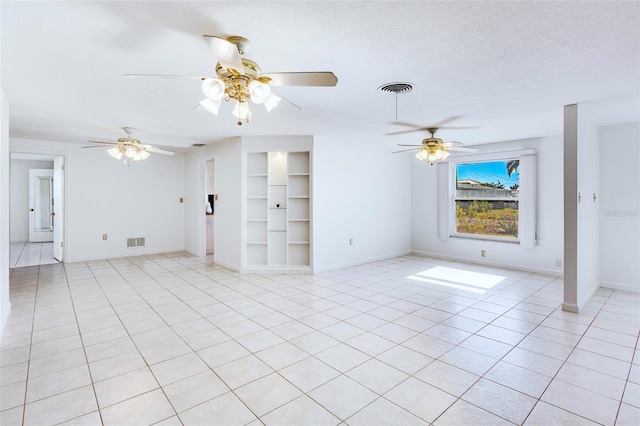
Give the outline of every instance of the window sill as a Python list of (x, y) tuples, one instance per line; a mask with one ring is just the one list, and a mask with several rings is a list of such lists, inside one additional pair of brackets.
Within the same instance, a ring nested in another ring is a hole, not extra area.
[(455, 233), (449, 236), (452, 238), (455, 238), (477, 240), (488, 241), (494, 242), (498, 242), (510, 244), (520, 244), (520, 239), (516, 238), (496, 237), (492, 236), (481, 235), (467, 234)]

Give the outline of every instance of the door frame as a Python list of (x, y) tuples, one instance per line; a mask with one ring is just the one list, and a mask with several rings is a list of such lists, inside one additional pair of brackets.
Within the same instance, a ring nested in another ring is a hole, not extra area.
[[(65, 183), (68, 177), (67, 156), (66, 152), (54, 151), (30, 150), (18, 150), (16, 151), (10, 150), (9, 157), (10, 166), (12, 160), (25, 160), (48, 161), (55, 161), (55, 159), (61, 157), (62, 161), (65, 166), (62, 171), (62, 182), (60, 182), (62, 186), (61, 190), (62, 194), (61, 200), (57, 200), (55, 201), (62, 211), (61, 217), (59, 219), (62, 226), (61, 242), (64, 246), (66, 240), (66, 236), (68, 232), (67, 219), (67, 189)], [(62, 262), (64, 258), (63, 255), (61, 259), (56, 259)], [(9, 189), (11, 192), (11, 183)]]
[[(199, 210), (198, 219), (198, 251), (197, 255), (203, 257), (207, 255), (207, 249), (206, 245), (207, 241), (207, 215), (202, 213), (204, 213), (207, 200), (207, 161), (214, 161), (214, 194), (216, 194), (215, 189), (217, 182), (215, 168), (216, 155), (208, 155), (199, 159), (198, 188), (198, 197), (202, 202), (196, 204)], [(215, 247), (216, 222), (215, 217), (215, 209), (214, 207), (213, 224), (213, 233), (214, 237), (213, 258), (215, 259), (216, 248)]]
[(53, 242), (53, 226), (48, 230), (37, 231), (36, 223), (41, 219), (35, 216), (42, 216), (42, 209), (37, 202), (38, 198), (43, 198), (39, 192), (39, 185), (36, 183), (39, 178), (49, 178), (51, 181), (51, 186), (49, 189), (51, 200), (51, 211), (48, 212), (50, 221), (52, 220), (54, 204), (53, 189), (54, 169), (44, 169), (30, 168), (28, 181), (29, 201), (29, 236), (28, 240), (30, 243)]

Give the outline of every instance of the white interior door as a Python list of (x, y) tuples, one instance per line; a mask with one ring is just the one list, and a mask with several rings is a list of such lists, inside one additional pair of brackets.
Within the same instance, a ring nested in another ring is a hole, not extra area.
[(53, 183), (54, 175), (53, 170), (47, 169), (29, 169), (29, 242), (48, 242), (53, 241), (53, 216)]
[(64, 156), (60, 156), (54, 159), (53, 196), (53, 220), (53, 255), (55, 259), (62, 262), (63, 260), (63, 225), (64, 199), (63, 195), (64, 179)]

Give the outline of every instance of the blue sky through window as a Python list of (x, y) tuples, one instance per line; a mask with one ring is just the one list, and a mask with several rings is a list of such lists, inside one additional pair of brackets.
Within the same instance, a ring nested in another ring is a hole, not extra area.
[(510, 177), (507, 173), (506, 163), (510, 160), (501, 160), (503, 161), (480, 162), (476, 163), (458, 164), (456, 167), (458, 181), (463, 180), (472, 180), (483, 183), (495, 183), (500, 182), (507, 188), (515, 184), (519, 184), (519, 168)]

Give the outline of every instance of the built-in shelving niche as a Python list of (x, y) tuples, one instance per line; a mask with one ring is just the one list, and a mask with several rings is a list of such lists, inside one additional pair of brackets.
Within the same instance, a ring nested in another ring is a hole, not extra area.
[(310, 160), (310, 152), (251, 152), (246, 155), (246, 247), (245, 268), (258, 270), (311, 271), (311, 265)]

